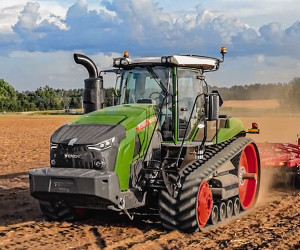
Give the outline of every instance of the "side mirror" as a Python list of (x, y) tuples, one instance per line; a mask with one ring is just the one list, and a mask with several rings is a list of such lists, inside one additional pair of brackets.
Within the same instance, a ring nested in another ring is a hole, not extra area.
[(213, 121), (218, 119), (219, 118), (219, 114), (220, 100), (219, 95), (216, 93), (212, 93), (208, 95), (206, 99), (206, 116), (208, 121)]
[(217, 94), (219, 97), (219, 107), (221, 107), (223, 103), (223, 100), (218, 90), (212, 90), (213, 95), (214, 94)]

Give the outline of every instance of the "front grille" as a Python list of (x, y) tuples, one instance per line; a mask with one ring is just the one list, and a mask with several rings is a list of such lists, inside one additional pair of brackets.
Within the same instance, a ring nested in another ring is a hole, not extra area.
[[(92, 163), (96, 160), (103, 160), (102, 157), (101, 153), (98, 151), (92, 150), (94, 151), (90, 150), (85, 146), (75, 146), (59, 145), (56, 149), (52, 149), (50, 153), (51, 161), (51, 165), (52, 167), (61, 168), (75, 168), (90, 169), (94, 169), (94, 164)], [(55, 161), (55, 165), (53, 161), (53, 159)]]
[[(61, 168), (72, 168), (95, 169), (114, 171), (115, 164), (117, 156), (119, 143), (126, 135), (125, 127), (119, 124), (118, 125), (96, 124), (72, 124), (70, 125), (66, 124), (53, 133), (51, 138), (50, 163), (52, 167)], [(110, 148), (101, 150), (93, 149), (88, 149), (86, 145), (93, 145), (110, 139), (114, 137), (114, 144)]]

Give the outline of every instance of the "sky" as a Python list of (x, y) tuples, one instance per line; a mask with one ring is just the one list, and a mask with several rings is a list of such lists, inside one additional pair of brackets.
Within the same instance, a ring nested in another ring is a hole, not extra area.
[[(84, 84), (83, 80), (88, 77), (87, 71), (73, 61), (73, 53), (82, 53), (92, 58), (100, 69), (106, 69), (112, 66), (112, 59), (121, 55), (123, 51), (129, 51), (131, 57), (148, 56), (157, 56), (177, 54), (195, 54), (215, 57), (219, 57), (220, 46), (226, 46), (228, 53), (218, 72), (207, 73), (207, 79), (210, 85), (225, 86), (260, 83), (287, 83), (295, 77), (300, 77), (300, 0), (188, 0), (66, 0), (62, 1), (52, 0), (27, 1), (23, 0), (0, 0), (0, 77), (9, 83), (18, 91), (33, 90), (46, 85), (56, 88), (70, 89), (75, 88), (83, 88)], [(112, 87), (115, 83), (109, 82), (103, 87)]]

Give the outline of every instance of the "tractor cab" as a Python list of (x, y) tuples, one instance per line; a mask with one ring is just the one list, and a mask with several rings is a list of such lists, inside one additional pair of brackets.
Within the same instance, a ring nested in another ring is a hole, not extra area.
[[(208, 88), (204, 75), (204, 72), (217, 70), (222, 60), (215, 58), (191, 55), (178, 55), (158, 57), (129, 58), (127, 53), (123, 58), (114, 58), (114, 67), (119, 68), (120, 77), (117, 78), (116, 90), (119, 105), (130, 104), (154, 104), (161, 133), (164, 141), (178, 142), (183, 140), (192, 141), (195, 137), (199, 125), (204, 127), (206, 120), (207, 112), (210, 106), (208, 104), (209, 99)], [(214, 113), (218, 111), (219, 106), (213, 106), (214, 110), (209, 110)], [(215, 92), (215, 99), (220, 97)]]

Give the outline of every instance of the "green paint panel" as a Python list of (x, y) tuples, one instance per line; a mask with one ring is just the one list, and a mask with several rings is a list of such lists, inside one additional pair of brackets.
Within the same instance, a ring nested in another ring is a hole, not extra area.
[(155, 112), (152, 104), (129, 104), (127, 105), (120, 105), (106, 108), (86, 114), (76, 119), (75, 119), (68, 123), (69, 125), (74, 124), (119, 124), (123, 125), (126, 129), (126, 130), (130, 129), (134, 127), (148, 117), (153, 116)]
[(174, 72), (173, 79), (173, 84), (174, 100), (176, 104), (173, 106), (174, 110), (174, 117), (175, 121), (174, 123), (175, 129), (174, 134), (175, 132), (174, 137), (175, 143), (178, 142), (178, 116), (177, 112), (178, 104), (178, 87), (177, 80), (178, 82), (177, 75), (177, 67), (174, 67), (173, 72)]
[[(237, 118), (229, 118), (226, 123), (226, 128), (220, 128), (218, 131), (217, 135), (218, 139), (218, 143), (225, 141), (233, 137), (243, 131), (245, 131), (244, 125), (243, 124), (241, 120)], [(213, 141), (215, 144), (216, 140), (216, 137), (214, 137)]]
[[(148, 144), (156, 122), (154, 122), (144, 128), (140, 131), (136, 130), (137, 125), (146, 120), (155, 116), (155, 110), (153, 105), (149, 104), (128, 104), (124, 105), (120, 105), (106, 108), (86, 114), (70, 122), (69, 125), (74, 124), (112, 124), (110, 125), (120, 124), (124, 126), (126, 130), (126, 136), (120, 143), (114, 171), (118, 174), (121, 190), (125, 190), (129, 188), (130, 167), (131, 163), (136, 159), (144, 156)], [(140, 154), (133, 159), (136, 135), (139, 135), (141, 146)]]
[(126, 116), (117, 115), (111, 116), (107, 116), (104, 114), (91, 115), (93, 114), (91, 113), (82, 116), (76, 119), (69, 122), (68, 125), (77, 124), (106, 124), (115, 125), (126, 119)]
[(130, 166), (131, 163), (133, 159), (134, 145), (134, 143), (135, 129), (130, 129), (132, 130), (126, 131), (126, 137), (122, 140), (120, 144), (115, 167), (115, 171), (118, 175), (120, 184), (120, 187), (121, 191), (128, 189), (129, 180)]
[[(136, 131), (136, 126), (126, 131), (126, 138), (123, 139), (120, 144), (118, 153), (115, 167), (115, 171), (118, 175), (119, 178), (121, 191), (128, 189), (129, 185), (130, 170), (130, 166), (133, 161), (144, 156), (146, 152), (147, 147), (149, 144), (150, 138), (155, 126), (154, 122), (140, 131)], [(140, 153), (133, 159), (134, 150), (135, 144), (135, 139), (136, 135), (139, 135), (141, 146)], [(150, 116), (146, 118), (151, 118)]]

